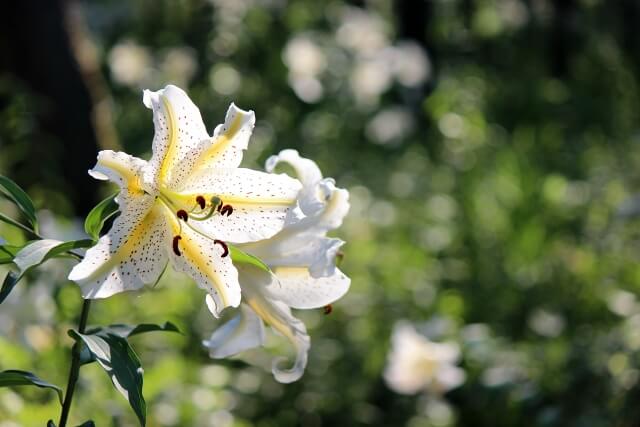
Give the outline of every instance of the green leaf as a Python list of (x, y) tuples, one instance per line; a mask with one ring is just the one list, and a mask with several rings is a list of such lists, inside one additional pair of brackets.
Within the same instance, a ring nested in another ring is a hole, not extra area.
[(13, 258), (12, 262), (14, 262), (19, 269), (19, 273), (9, 272), (6, 277), (0, 290), (0, 304), (3, 302), (15, 286), (28, 271), (33, 268), (52, 258), (63, 256), (73, 249), (89, 247), (95, 243), (91, 240), (87, 239), (83, 240), (64, 242), (57, 241), (57, 240), (44, 239), (35, 241), (25, 246), (18, 251)]
[(12, 262), (15, 256), (24, 246), (4, 245), (0, 245), (0, 264), (7, 264)]
[(84, 227), (87, 234), (93, 238), (93, 240), (97, 240), (104, 225), (107, 220), (117, 213), (118, 209), (118, 206), (114, 199), (118, 193), (114, 193), (95, 206), (86, 217)]
[(0, 372), (0, 387), (5, 387), (25, 385), (33, 385), (42, 388), (48, 388), (56, 391), (61, 405), (63, 399), (62, 390), (58, 387), (41, 379), (32, 373), (19, 370), (7, 370)]
[(0, 289), (0, 305), (4, 301), (18, 282), (22, 276), (12, 271), (9, 271), (3, 282), (2, 286)]
[(2, 221), (18, 228), (25, 232), (26, 232), (34, 236), (39, 237), (36, 231), (33, 230), (28, 227), (9, 217), (1, 213), (0, 214), (0, 221)]
[(138, 417), (141, 425), (144, 426), (146, 422), (146, 403), (142, 394), (143, 378), (143, 372), (140, 361), (126, 339), (121, 336), (108, 331), (100, 331), (93, 334), (81, 334), (74, 330), (70, 330), (69, 335), (77, 341), (84, 343), (92, 355), (109, 376), (116, 389), (128, 400), (130, 405)]
[(15, 203), (29, 221), (35, 231), (37, 231), (37, 220), (33, 203), (28, 195), (12, 180), (4, 176), (0, 175), (0, 191), (8, 198)]
[(176, 325), (170, 322), (165, 322), (163, 325), (146, 323), (136, 325), (118, 324), (114, 324), (104, 327), (95, 328), (87, 333), (95, 333), (103, 331), (109, 332), (125, 338), (144, 333), (159, 331), (180, 333), (180, 331)]
[(231, 257), (234, 263), (243, 263), (250, 264), (259, 268), (267, 272), (271, 272), (271, 269), (260, 259), (252, 255), (241, 250), (237, 247), (230, 244), (227, 244), (229, 248)]
[(63, 254), (78, 248), (86, 248), (91, 246), (95, 243), (89, 239), (65, 242), (49, 239), (41, 239), (34, 242), (26, 246), (16, 254), (13, 261), (18, 267), (23, 275), (29, 269), (41, 264), (47, 260)]

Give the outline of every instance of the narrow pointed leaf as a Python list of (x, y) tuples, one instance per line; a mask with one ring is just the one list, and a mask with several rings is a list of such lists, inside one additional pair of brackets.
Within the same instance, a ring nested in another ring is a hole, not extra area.
[(29, 196), (12, 180), (4, 176), (0, 175), (0, 191), (9, 199), (15, 203), (29, 221), (33, 228), (33, 229), (37, 231), (37, 222), (34, 205)]
[(7, 264), (12, 262), (15, 256), (24, 246), (6, 245), (0, 245), (0, 264)]
[(17, 221), (9, 217), (4, 214), (0, 213), (0, 221), (4, 222), (22, 230), (23, 231), (28, 233), (36, 237), (38, 237), (37, 233), (33, 230)]
[(267, 272), (271, 272), (270, 268), (260, 259), (252, 255), (241, 250), (237, 247), (230, 244), (227, 244), (229, 248), (231, 257), (234, 263), (243, 263), (250, 264), (262, 270)]
[(74, 249), (81, 248), (86, 248), (94, 245), (93, 241), (89, 239), (65, 242), (49, 239), (43, 239), (34, 242), (26, 246), (20, 251), (16, 255), (13, 262), (15, 263), (23, 274), (30, 268), (34, 267), (44, 262), (49, 259), (59, 256)]
[(89, 351), (109, 376), (116, 389), (128, 400), (131, 407), (137, 415), (141, 425), (144, 426), (146, 422), (146, 403), (142, 394), (143, 380), (143, 370), (139, 359), (125, 338), (121, 336), (108, 331), (100, 331), (94, 334), (81, 334), (71, 329), (68, 334), (77, 341), (85, 344)]
[(62, 390), (58, 387), (41, 379), (32, 373), (26, 371), (16, 370), (6, 370), (1, 372), (0, 373), (0, 387), (6, 387), (26, 385), (31, 385), (43, 388), (48, 388), (56, 391), (60, 402), (62, 405)]
[[(14, 262), (18, 268), (20, 272), (9, 272), (6, 277), (0, 289), (0, 304), (4, 301), (15, 286), (28, 271), (44, 262), (50, 258), (66, 256), (71, 250), (79, 248), (85, 248), (93, 245), (93, 241), (88, 239), (68, 242), (63, 242), (47, 239), (35, 241), (21, 248), (15, 255), (10, 262)], [(9, 257), (12, 249), (4, 253), (0, 249), (0, 264), (2, 264), (3, 257)]]
[(17, 283), (18, 283), (22, 276), (10, 270), (7, 274), (0, 289), (0, 305), (4, 301), (13, 289)]
[(86, 217), (84, 227), (87, 234), (92, 237), (93, 240), (97, 240), (104, 225), (107, 220), (116, 214), (118, 210), (118, 206), (114, 199), (118, 193), (115, 193), (108, 197), (95, 206)]
[(146, 323), (136, 325), (118, 324), (114, 324), (104, 327), (99, 327), (88, 332), (90, 333), (94, 333), (106, 331), (120, 336), (125, 338), (144, 333), (159, 331), (180, 333), (178, 327), (174, 324), (170, 322), (165, 322), (163, 325)]

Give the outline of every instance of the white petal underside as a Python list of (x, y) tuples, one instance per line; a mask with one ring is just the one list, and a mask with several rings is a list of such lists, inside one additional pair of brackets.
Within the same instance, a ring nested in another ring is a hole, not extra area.
[(173, 268), (177, 271), (185, 273), (195, 280), (198, 286), (206, 291), (215, 303), (209, 306), (215, 317), (219, 317), (222, 310), (227, 307), (236, 307), (240, 304), (241, 296), (240, 286), (238, 282), (238, 273), (231, 261), (231, 255), (223, 257), (224, 249), (220, 244), (215, 244), (213, 239), (206, 238), (193, 230), (188, 226), (183, 225), (180, 233), (174, 229), (174, 236), (180, 234), (181, 238), (178, 242), (179, 256), (170, 250), (170, 258)]
[(238, 243), (269, 238), (282, 229), (289, 212), (293, 209), (300, 186), (299, 182), (283, 174), (277, 175), (240, 168), (218, 170), (208, 169), (193, 177), (185, 188), (176, 197), (187, 208), (193, 205), (197, 196), (202, 195), (208, 201), (214, 196), (221, 198), (224, 204), (234, 207), (231, 215), (215, 215), (204, 221), (194, 221), (192, 225), (207, 234), (222, 240)]
[(323, 307), (334, 302), (342, 297), (348, 291), (350, 284), (350, 279), (337, 268), (333, 275), (327, 277), (315, 278), (310, 275), (308, 270), (304, 268), (277, 268), (274, 271), (279, 283), (269, 287), (269, 292), (271, 296), (280, 301), (293, 308), (300, 309), (311, 309)]
[(281, 163), (289, 164), (294, 170), (303, 187), (299, 200), (300, 207), (305, 215), (311, 215), (321, 209), (324, 203), (317, 198), (315, 192), (315, 188), (318, 182), (323, 179), (320, 169), (314, 161), (301, 157), (297, 151), (292, 149), (284, 149), (279, 154), (269, 157), (265, 163), (265, 171), (272, 172)]
[(333, 276), (335, 270), (336, 256), (344, 242), (339, 239), (323, 237), (311, 231), (304, 231), (297, 233), (290, 233), (282, 232), (277, 234), (270, 239), (242, 245), (241, 249), (259, 258), (272, 268), (285, 267), (294, 267), (309, 268), (313, 277)]
[(298, 380), (303, 374), (306, 367), (310, 340), (303, 322), (293, 316), (289, 307), (284, 303), (270, 298), (266, 292), (267, 287), (274, 286), (270, 274), (253, 266), (242, 264), (239, 267), (240, 280), (243, 286), (244, 300), (264, 322), (289, 340), (296, 350), (296, 358), (294, 364), (289, 368), (283, 367), (287, 362), (285, 358), (278, 358), (274, 360), (272, 370), (276, 380), (283, 383), (289, 383)]
[(264, 325), (262, 320), (247, 304), (240, 304), (240, 314), (239, 314), (215, 330), (209, 340), (202, 342), (209, 350), (210, 357), (218, 359), (232, 356), (241, 352), (247, 350), (263, 345), (265, 337), (264, 330)]

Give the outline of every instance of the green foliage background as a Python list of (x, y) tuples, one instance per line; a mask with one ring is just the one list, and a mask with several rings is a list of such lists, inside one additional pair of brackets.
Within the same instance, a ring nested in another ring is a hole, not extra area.
[[(640, 305), (635, 297), (640, 289), (638, 199), (635, 195), (640, 181), (638, 45), (620, 6), (597, 0), (575, 1), (570, 19), (557, 18), (558, 10), (549, 0), (428, 1), (430, 18), (424, 30), (431, 66), (430, 78), (422, 85), (408, 86), (392, 78), (371, 101), (358, 98), (351, 75), (366, 54), (343, 47), (336, 37), (349, 12), (374, 17), (388, 47), (402, 39), (402, 22), (391, 1), (151, 1), (119, 2), (105, 0), (80, 3), (112, 101), (115, 129), (125, 152), (148, 157), (153, 132), (151, 114), (141, 103), (141, 87), (156, 89), (178, 79), (199, 106), (209, 130), (222, 120), (229, 102), (256, 111), (258, 125), (244, 164), (259, 169), (267, 156), (287, 147), (317, 161), (326, 175), (351, 192), (352, 211), (337, 235), (347, 241), (342, 269), (352, 278), (351, 290), (326, 317), (320, 311), (298, 312), (311, 332), (312, 346), (304, 379), (291, 385), (276, 384), (269, 371), (272, 356), (289, 350), (280, 337), (271, 337), (267, 348), (249, 352), (240, 360), (211, 361), (199, 343), (219, 324), (205, 310), (202, 293), (185, 278), (169, 271), (158, 286), (138, 295), (122, 294), (94, 304), (89, 324), (174, 321), (185, 334), (151, 334), (131, 339), (145, 370), (144, 384), (149, 426), (518, 426), (633, 426), (640, 418)], [(0, 309), (0, 369), (26, 369), (57, 385), (65, 385), (71, 341), (65, 332), (75, 324), (81, 302), (77, 286), (64, 279), (73, 261), (55, 260), (21, 284)], [(382, 378), (393, 323), (406, 318), (437, 340), (458, 340), (468, 381), (445, 396), (448, 407), (435, 411), (430, 395), (402, 396), (388, 389)], [(17, 79), (0, 74), (0, 92), (6, 101), (0, 110), (0, 168), (14, 172), (16, 181), (41, 168), (54, 177), (62, 173), (58, 164), (32, 160), (24, 145), (40, 135), (35, 115), (41, 101)], [(83, 368), (71, 417), (77, 424), (92, 417), (98, 426), (134, 426), (136, 417), (96, 364)], [(291, 88), (282, 52), (290, 39), (302, 36), (313, 41), (325, 53), (328, 65), (319, 75), (325, 96), (307, 104)], [(55, 392), (24, 388), (0, 391), (0, 427), (41, 425), (60, 414)], [(49, 232), (74, 238), (78, 223), (59, 179), (28, 186), (39, 209), (48, 209)], [(125, 83), (114, 78), (113, 49), (129, 42), (141, 47), (151, 64), (141, 80)], [(381, 144), (371, 120), (388, 109), (403, 113), (383, 122), (383, 130), (401, 120), (409, 120)], [(192, 59), (195, 69), (189, 74), (162, 65), (175, 47)], [(18, 244), (24, 236), (2, 225), (0, 236)], [(565, 31), (569, 41), (558, 60), (558, 31)]]

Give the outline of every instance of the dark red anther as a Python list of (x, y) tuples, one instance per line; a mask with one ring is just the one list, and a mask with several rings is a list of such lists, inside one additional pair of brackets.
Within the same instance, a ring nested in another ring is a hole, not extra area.
[(181, 253), (179, 249), (179, 241), (181, 240), (181, 236), (179, 235), (178, 235), (173, 238), (173, 249), (174, 253), (178, 256), (181, 256)]
[(182, 220), (186, 222), (188, 219), (188, 215), (186, 211), (184, 210), (180, 210), (178, 211), (177, 212), (177, 217)]
[(324, 314), (327, 315), (331, 313), (332, 311), (332, 306), (333, 305), (329, 304), (323, 307), (324, 311)]
[(196, 198), (196, 201), (200, 207), (200, 209), (204, 210), (206, 206), (206, 202), (204, 197), (200, 195), (199, 194)]
[(227, 204), (222, 207), (221, 212), (220, 210), (221, 215), (225, 215), (230, 216), (233, 212), (233, 208), (232, 206)]
[(229, 251), (228, 247), (226, 243), (220, 240), (215, 239), (213, 244), (217, 244), (221, 245), (224, 251), (222, 255), (221, 256), (222, 258), (226, 257), (229, 253)]
[(217, 212), (221, 212), (221, 210), (223, 206), (223, 202), (220, 198), (220, 202), (217, 206)]

